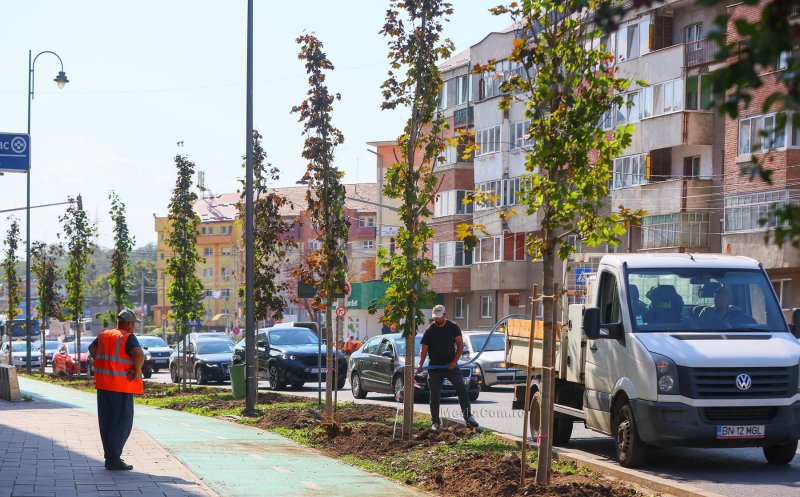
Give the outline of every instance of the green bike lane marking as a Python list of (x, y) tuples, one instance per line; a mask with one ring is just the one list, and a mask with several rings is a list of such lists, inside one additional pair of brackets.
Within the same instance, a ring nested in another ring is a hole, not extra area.
[[(264, 495), (289, 496), (344, 496), (351, 497), (385, 495), (396, 497), (424, 496), (430, 494), (397, 483), (323, 455), (319, 452), (273, 433), (225, 421), (187, 413), (136, 404), (135, 408), (134, 427), (145, 431), (222, 497), (260, 497)], [(96, 395), (25, 378), (20, 378), (21, 390), (35, 398), (96, 413)]]

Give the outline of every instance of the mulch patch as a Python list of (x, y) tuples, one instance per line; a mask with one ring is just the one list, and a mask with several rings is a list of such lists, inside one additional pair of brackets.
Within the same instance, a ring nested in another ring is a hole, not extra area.
[(325, 419), (318, 411), (311, 409), (270, 409), (256, 425), (261, 428), (319, 428), (312, 432), (312, 439), (317, 447), (331, 456), (340, 457), (347, 455), (386, 464), (401, 470), (405, 469), (417, 475), (417, 480), (405, 482), (442, 495), (479, 495), (483, 497), (639, 497), (643, 494), (621, 482), (593, 473), (586, 475), (553, 473), (550, 487), (540, 488), (535, 485), (536, 467), (529, 465), (527, 471), (527, 486), (519, 486), (521, 460), (517, 452), (442, 451), (439, 447), (443, 445), (452, 447), (460, 441), (468, 438), (476, 432), (463, 426), (452, 426), (437, 433), (428, 429), (415, 429), (412, 440), (401, 440), (400, 435), (401, 425), (394, 431), (393, 419), (396, 411), (387, 407), (362, 405), (337, 409), (336, 422)]

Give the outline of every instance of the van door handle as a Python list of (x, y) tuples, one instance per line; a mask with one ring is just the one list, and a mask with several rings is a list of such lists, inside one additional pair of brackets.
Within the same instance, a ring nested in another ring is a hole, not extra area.
[(593, 344), (589, 347), (590, 349), (590, 350), (594, 352), (597, 351), (597, 346), (594, 344)]

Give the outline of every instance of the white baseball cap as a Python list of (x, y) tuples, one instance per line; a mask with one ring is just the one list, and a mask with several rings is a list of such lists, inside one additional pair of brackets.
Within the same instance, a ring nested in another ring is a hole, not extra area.
[(445, 307), (442, 305), (436, 305), (435, 307), (434, 305), (432, 312), (432, 316), (435, 318), (439, 318), (444, 317), (444, 315), (446, 311)]

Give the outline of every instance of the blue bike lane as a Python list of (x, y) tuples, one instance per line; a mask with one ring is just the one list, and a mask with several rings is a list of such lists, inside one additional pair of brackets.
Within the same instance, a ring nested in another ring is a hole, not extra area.
[[(273, 433), (217, 419), (165, 409), (136, 405), (134, 427), (146, 432), (222, 497), (298, 496), (346, 496), (350, 497), (388, 495), (395, 497), (425, 496), (429, 494), (415, 488), (402, 485), (324, 455), (319, 452)], [(96, 413), (96, 398), (93, 394), (25, 378), (19, 378), (22, 392), (43, 400)]]

